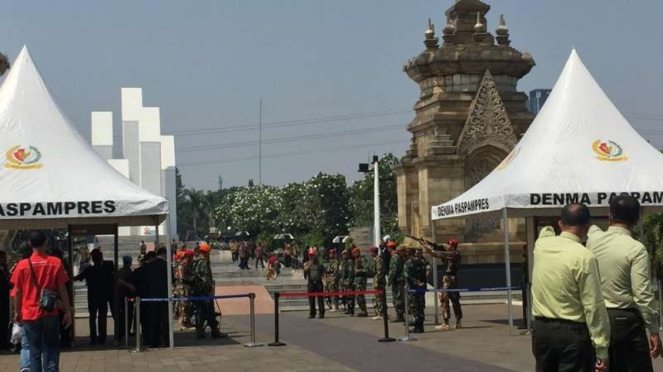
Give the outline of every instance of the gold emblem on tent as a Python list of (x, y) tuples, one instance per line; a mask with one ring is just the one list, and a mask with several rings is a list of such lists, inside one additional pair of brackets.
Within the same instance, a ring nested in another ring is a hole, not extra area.
[(36, 147), (32, 146), (23, 147), (19, 145), (10, 148), (6, 153), (6, 159), (8, 161), (4, 164), (5, 168), (12, 169), (18, 169), (22, 170), (31, 169), (39, 169), (43, 167), (43, 165), (40, 161), (42, 156), (40, 151)]
[(619, 161), (624, 161), (628, 160), (628, 156), (625, 155), (623, 150), (620, 145), (613, 141), (609, 140), (597, 140), (593, 142), (592, 147), (593, 151), (597, 154), (597, 160), (614, 162)]

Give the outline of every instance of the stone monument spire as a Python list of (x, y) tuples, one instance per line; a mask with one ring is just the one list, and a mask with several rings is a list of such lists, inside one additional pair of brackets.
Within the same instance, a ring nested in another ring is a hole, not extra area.
[(428, 51), (429, 50), (434, 50), (439, 48), (438, 41), (440, 40), (435, 36), (434, 25), (429, 17), (428, 22), (428, 28), (425, 33), (425, 39), (424, 43)]
[(1, 76), (10, 68), (10, 64), (7, 57), (4, 54), (0, 53), (0, 76)]
[[(398, 184), (399, 226), (403, 232), (416, 236), (431, 237), (430, 206), (441, 204), (457, 196), (474, 185), (496, 167), (514, 146), (531, 123), (533, 116), (526, 108), (527, 95), (517, 89), (517, 82), (536, 65), (530, 54), (521, 52), (509, 45), (509, 31), (502, 16), (495, 36), (489, 32), (486, 16), (490, 9), (489, 5), (479, 0), (457, 0), (446, 12), (446, 24), (442, 31), (443, 46), (438, 47), (431, 21), (426, 35), (426, 50), (411, 59), (403, 66), (403, 71), (420, 87), (420, 94), (414, 108), (414, 119), (406, 126), (412, 137), (409, 149), (396, 169)], [(454, 220), (437, 223), (437, 239), (458, 238), (465, 242), (501, 239), (500, 225), (493, 220), (469, 222)]]

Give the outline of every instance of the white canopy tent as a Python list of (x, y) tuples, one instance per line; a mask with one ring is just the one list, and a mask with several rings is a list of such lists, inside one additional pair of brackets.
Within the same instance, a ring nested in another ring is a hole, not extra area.
[(73, 235), (114, 234), (115, 238), (114, 256), (117, 270), (118, 259), (117, 226), (134, 226), (153, 225), (157, 227), (168, 215), (168, 203), (164, 198), (151, 194), (133, 183), (109, 165), (78, 133), (61, 112), (51, 96), (32, 60), (27, 48), (24, 46), (0, 89), (0, 230), (16, 229), (69, 228), (69, 256), (71, 265)]
[[(446, 203), (432, 207), (432, 219), (471, 218), (501, 215), (506, 228), (508, 217), (528, 217), (556, 215), (565, 204), (579, 202), (587, 204), (594, 214), (606, 214), (610, 197), (627, 192), (639, 199), (645, 213), (663, 211), (663, 155), (636, 132), (608, 98), (583, 64), (574, 49), (546, 103), (521, 140), (499, 166), (480, 182), (466, 192)], [(511, 287), (508, 232), (504, 227), (506, 276), (507, 286)], [(531, 255), (534, 227), (528, 218), (528, 241)], [(509, 289), (509, 324), (512, 329), (511, 293)]]

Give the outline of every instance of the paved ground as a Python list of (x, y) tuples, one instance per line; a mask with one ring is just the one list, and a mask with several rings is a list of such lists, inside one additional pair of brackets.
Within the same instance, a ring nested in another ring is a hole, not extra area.
[[(465, 306), (464, 329), (444, 332), (433, 330), (433, 316), (429, 315), (425, 334), (414, 336), (419, 340), (410, 342), (377, 343), (383, 332), (382, 323), (364, 318), (349, 318), (336, 313), (327, 313), (325, 319), (308, 320), (305, 312), (281, 314), (281, 338), (288, 346), (247, 348), (242, 345), (249, 342), (248, 320), (246, 316), (224, 316), (223, 329), (231, 337), (221, 340), (195, 340), (191, 332), (177, 333), (175, 350), (152, 350), (142, 353), (131, 353), (125, 349), (102, 349), (80, 348), (62, 353), (61, 372), (99, 372), (164, 371), (305, 371), (423, 371), (438, 370), (499, 372), (535, 370), (531, 353), (530, 338), (521, 330), (516, 330), (516, 336), (509, 336), (505, 321), (506, 307), (502, 305)], [(270, 315), (259, 315), (257, 321), (257, 341), (267, 343), (273, 340), (274, 318)], [(17, 355), (0, 355), (0, 371), (17, 371)], [(403, 337), (403, 325), (390, 323), (391, 336)], [(655, 370), (663, 372), (663, 360), (656, 360)], [(78, 329), (88, 328), (81, 322)], [(82, 338), (78, 344), (86, 344)]]

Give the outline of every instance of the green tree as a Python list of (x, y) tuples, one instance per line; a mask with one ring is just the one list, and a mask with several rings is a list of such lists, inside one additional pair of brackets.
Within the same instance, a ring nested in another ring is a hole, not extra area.
[(331, 240), (334, 236), (347, 233), (348, 223), (350, 219), (348, 208), (348, 193), (345, 176), (339, 174), (335, 175), (331, 175), (320, 173), (305, 183), (303, 198), (304, 215), (310, 226), (310, 232), (318, 235), (322, 237), (326, 240)]
[(193, 230), (197, 235), (201, 232), (200, 228), (202, 223), (203, 224), (207, 221), (208, 217), (207, 214), (208, 202), (205, 191), (193, 189), (186, 189), (185, 193), (192, 215), (192, 226)]
[[(390, 153), (382, 156), (379, 161), (380, 215), (380, 222), (382, 235), (388, 234), (396, 239), (401, 233), (398, 227), (397, 210), (398, 206), (396, 177), (393, 169), (399, 162), (397, 157)], [(348, 189), (349, 195), (349, 211), (352, 218), (350, 222), (352, 226), (373, 226), (374, 192), (374, 173), (370, 172), (365, 174), (363, 178), (353, 183)]]
[(182, 176), (179, 170), (176, 167), (176, 201), (177, 211), (178, 233), (181, 238), (184, 238), (187, 232), (193, 229), (193, 215), (191, 211), (191, 207), (186, 195), (186, 189), (182, 180)]
[(653, 271), (658, 279), (663, 279), (663, 214), (653, 214), (648, 216), (644, 219), (642, 227), (644, 231), (643, 238), (643, 243), (648, 249)]

